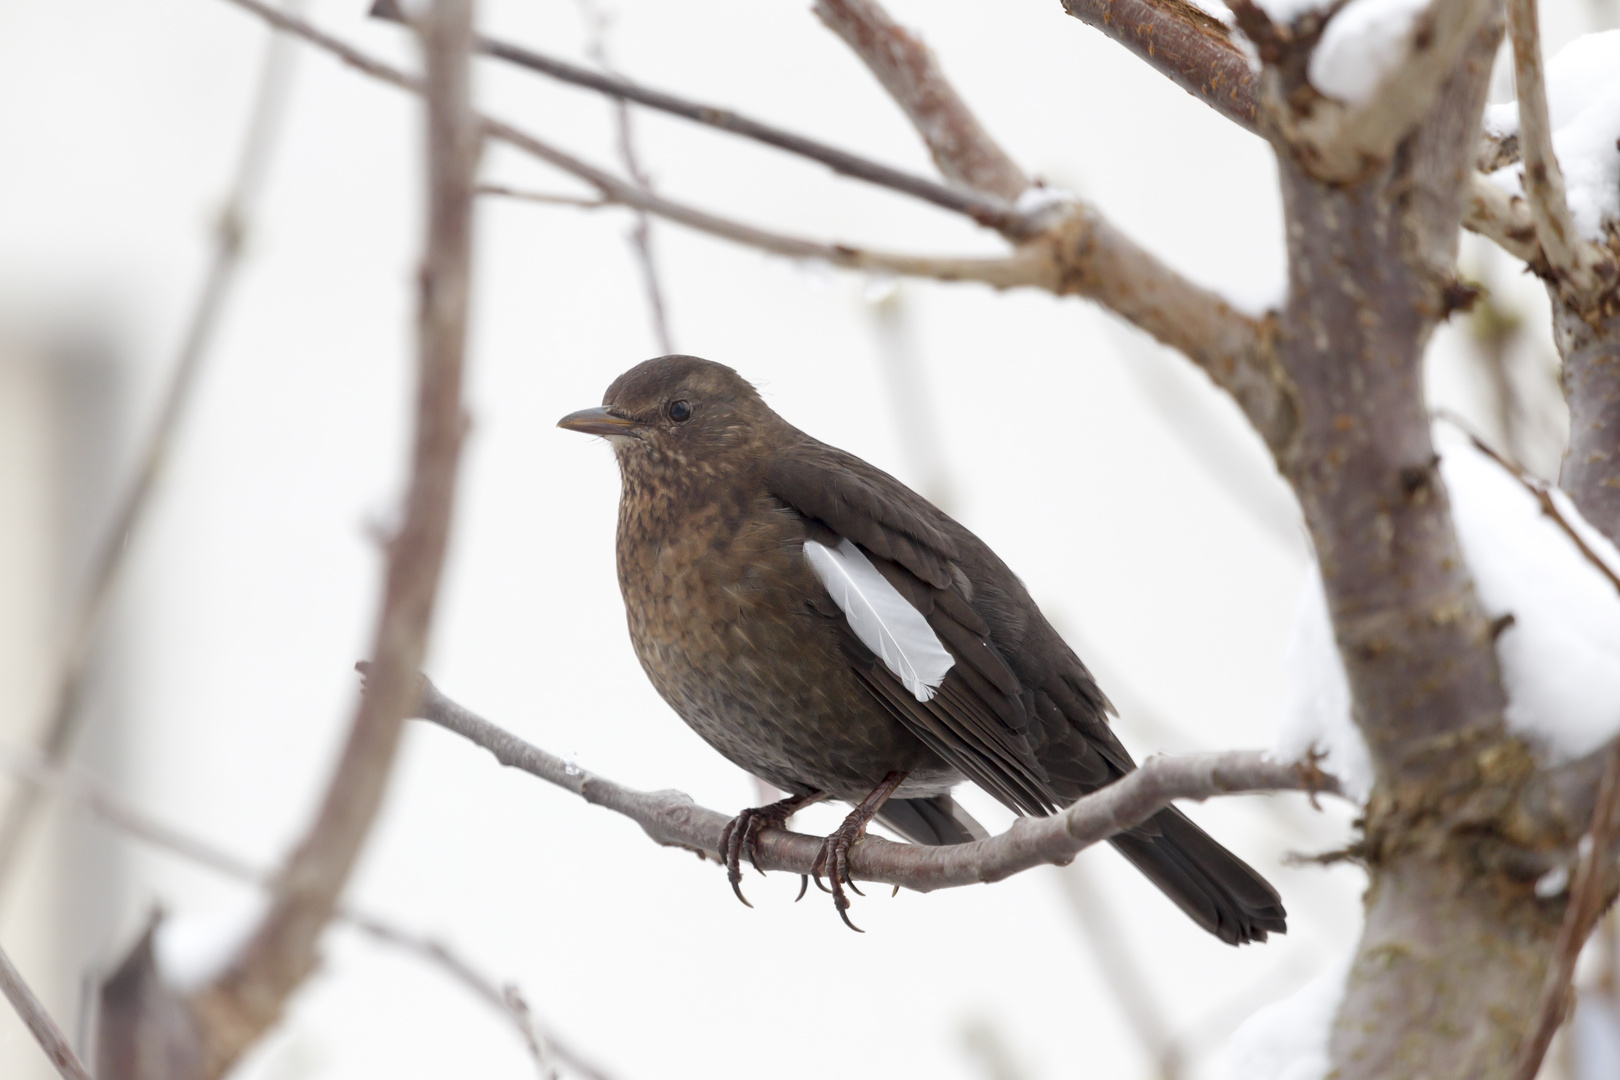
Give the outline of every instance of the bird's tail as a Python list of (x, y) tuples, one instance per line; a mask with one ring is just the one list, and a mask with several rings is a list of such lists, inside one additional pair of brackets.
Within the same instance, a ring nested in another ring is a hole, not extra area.
[(927, 798), (890, 799), (877, 814), (878, 820), (915, 844), (934, 846), (963, 843), (987, 838), (988, 832), (947, 794)]
[(1286, 933), (1286, 913), (1276, 890), (1248, 865), (1224, 848), (1176, 809), (1167, 808), (1136, 829), (1111, 839), (1115, 847), (1193, 920), (1229, 945), (1265, 940), (1269, 932)]

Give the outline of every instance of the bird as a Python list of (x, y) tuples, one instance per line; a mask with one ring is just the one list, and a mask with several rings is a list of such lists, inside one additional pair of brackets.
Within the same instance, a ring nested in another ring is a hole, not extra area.
[[(969, 781), (1020, 815), (1050, 815), (1136, 768), (1109, 721), (1115, 710), (1085, 665), (1048, 622), (1014, 572), (978, 537), (890, 474), (787, 423), (734, 369), (693, 355), (667, 355), (639, 363), (611, 382), (600, 405), (563, 416), (558, 427), (607, 439), (622, 475), (615, 564), (635, 655), (657, 692), (698, 735), (741, 769), (787, 793), (783, 800), (737, 814), (720, 839), (729, 882), (741, 901), (741, 860), (757, 861), (757, 834), (821, 799), (848, 802), (854, 809), (824, 842), (812, 869), (850, 928), (848, 852), (874, 818), (916, 845), (947, 845), (983, 839), (987, 831), (953, 799), (952, 789)], [(1281, 896), (1265, 879), (1172, 806), (1110, 842), (1198, 925), (1228, 944), (1256, 942), (1287, 929)]]

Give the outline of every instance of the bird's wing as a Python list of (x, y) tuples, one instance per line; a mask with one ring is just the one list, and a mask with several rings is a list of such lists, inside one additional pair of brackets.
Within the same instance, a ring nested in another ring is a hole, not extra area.
[[(834, 448), (813, 444), (782, 456), (766, 476), (770, 492), (805, 518), (817, 577), (833, 587), (818, 610), (842, 623), (852, 667), (879, 702), (942, 759), (1014, 810), (1038, 814), (1050, 813), (1061, 802), (1031, 743), (1030, 711), (1039, 699), (1023, 687), (990, 637), (990, 627), (966, 598), (967, 580), (956, 565), (957, 543), (938, 522), (944, 515), (892, 477)], [(923, 620), (952, 663), (920, 693), (910, 664), (891, 663), (886, 644), (861, 626), (872, 621), (870, 612), (853, 609), (840, 577), (831, 577), (821, 564), (847, 540), (855, 546), (857, 561), (876, 571)]]

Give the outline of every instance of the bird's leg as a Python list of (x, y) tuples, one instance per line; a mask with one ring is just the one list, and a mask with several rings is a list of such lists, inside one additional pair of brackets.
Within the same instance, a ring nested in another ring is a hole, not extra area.
[(910, 774), (909, 770), (889, 772), (877, 787), (861, 801), (839, 827), (825, 839), (811, 871), (819, 886), (821, 874), (826, 874), (838, 913), (846, 925), (857, 932), (862, 932), (847, 916), (850, 902), (842, 886), (847, 885), (859, 894), (848, 871), (848, 853), (854, 842), (863, 836), (871, 820)]
[(758, 834), (766, 826), (783, 827), (789, 818), (800, 809), (824, 799), (826, 795), (818, 791), (805, 795), (795, 795), (762, 807), (745, 809), (728, 823), (722, 832), (719, 844), (722, 860), (727, 867), (728, 879), (737, 897), (747, 906), (753, 907), (740, 890), (741, 873), (740, 862), (745, 853), (755, 869), (760, 872), (757, 844)]

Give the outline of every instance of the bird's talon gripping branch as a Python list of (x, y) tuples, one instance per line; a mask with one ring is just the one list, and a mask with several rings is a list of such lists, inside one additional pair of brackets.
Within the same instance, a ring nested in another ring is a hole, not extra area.
[(767, 826), (782, 828), (793, 814), (804, 807), (824, 798), (822, 793), (814, 792), (806, 795), (796, 795), (762, 807), (745, 809), (729, 822), (722, 831), (719, 846), (729, 882), (739, 900), (749, 907), (753, 906), (741, 891), (741, 861), (745, 855), (756, 871), (765, 876), (759, 864), (758, 837), (760, 831)]

